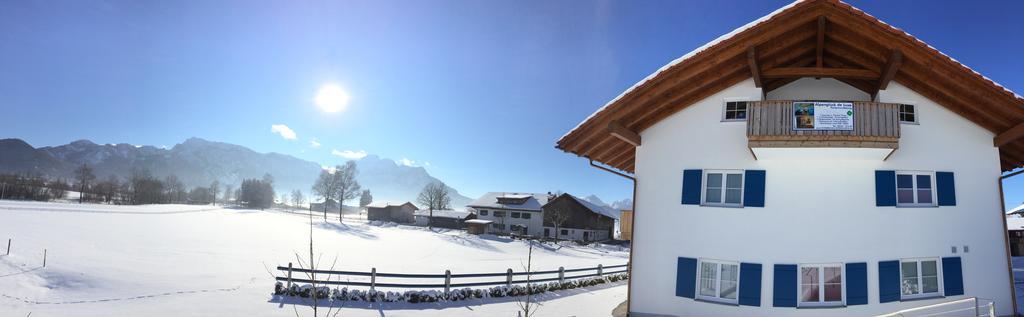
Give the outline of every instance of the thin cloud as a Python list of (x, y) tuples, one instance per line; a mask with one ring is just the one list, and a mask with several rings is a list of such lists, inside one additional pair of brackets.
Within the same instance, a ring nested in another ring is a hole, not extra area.
[(283, 124), (276, 124), (271, 126), (271, 132), (278, 134), (285, 139), (290, 140), (294, 140), (298, 138), (295, 132), (287, 126)]
[(341, 151), (335, 149), (330, 153), (333, 155), (338, 156), (352, 160), (357, 160), (367, 156), (367, 152), (361, 150), (357, 151), (353, 151), (349, 150)]
[(418, 166), (416, 161), (408, 159), (409, 158), (403, 158), (397, 161), (400, 165), (412, 167)]
[(309, 142), (311, 148), (318, 148), (322, 145), (321, 144), (318, 140), (314, 138), (315, 139), (311, 139)]

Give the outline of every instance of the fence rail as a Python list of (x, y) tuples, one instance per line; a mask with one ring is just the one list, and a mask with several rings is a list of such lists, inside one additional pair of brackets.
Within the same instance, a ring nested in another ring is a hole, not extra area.
[[(372, 290), (378, 287), (393, 288), (443, 288), (446, 292), (453, 288), (505, 285), (509, 286), (516, 284), (552, 282), (554, 281), (563, 282), (567, 280), (624, 273), (628, 271), (628, 264), (606, 266), (600, 265), (593, 267), (566, 269), (562, 267), (556, 270), (525, 272), (514, 272), (511, 268), (501, 273), (481, 273), (451, 274), (450, 270), (442, 274), (378, 273), (374, 267), (370, 272), (350, 271), (318, 270), (293, 267), (292, 262), (287, 266), (278, 266), (277, 271), (285, 272), (286, 276), (278, 276), (274, 279), (287, 283), (287, 287), (291, 288), (292, 283), (304, 283), (328, 285), (359, 286), (368, 287)], [(320, 280), (297, 278), (292, 277), (296, 273), (321, 274), (332, 276), (353, 276), (370, 277), (370, 282), (363, 282), (340, 280)], [(375, 280), (379, 277), (384, 278), (411, 279), (442, 279), (444, 283), (379, 283)], [(500, 280), (454, 283), (451, 279), (464, 278), (481, 278), (484, 277), (505, 277)], [(566, 276), (566, 273), (591, 272), (595, 273), (579, 274)], [(558, 275), (553, 277), (533, 278), (538, 275), (554, 275)], [(530, 275), (529, 280), (515, 277)]]

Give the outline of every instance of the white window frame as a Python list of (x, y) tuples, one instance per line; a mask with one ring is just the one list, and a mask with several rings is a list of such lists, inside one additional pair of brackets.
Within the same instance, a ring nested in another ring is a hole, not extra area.
[[(701, 206), (726, 207), (733, 207), (740, 208), (744, 206), (745, 182), (745, 170), (704, 170), (702, 175), (701, 198)], [(721, 192), (720, 202), (707, 202), (707, 183), (709, 174), (723, 174)], [(740, 199), (739, 203), (726, 203), (725, 200), (727, 189), (727, 174), (739, 174), (741, 179), (740, 188)]]
[[(919, 107), (916, 103), (912, 102), (894, 102), (898, 104), (897, 109), (897, 118), (900, 124), (909, 124), (918, 125), (920, 121), (919, 111)], [(913, 107), (914, 121), (906, 121), (900, 120), (899, 116), (901, 112), (901, 105), (907, 105)]]
[(721, 110), (721, 122), (746, 122), (748, 118), (742, 119), (726, 119), (726, 112), (727, 106), (729, 102), (747, 102), (747, 117), (749, 118), (750, 103), (759, 100), (753, 100), (749, 98), (724, 98), (722, 103)]
[[(937, 183), (934, 171), (895, 171), (895, 175), (894, 179), (896, 192), (895, 195), (897, 207), (937, 207)], [(912, 203), (901, 203), (899, 200), (899, 193), (900, 189), (898, 180), (900, 175), (911, 175), (913, 196), (914, 202)], [(918, 198), (918, 191), (919, 189), (917, 177), (919, 175), (924, 175), (929, 176), (931, 184), (930, 183), (931, 197), (931, 203), (921, 203), (917, 202)]]
[[(841, 307), (846, 306), (847, 293), (846, 290), (847, 276), (844, 263), (814, 263), (812, 264), (802, 264), (798, 265), (797, 274), (797, 307)], [(825, 290), (824, 267), (840, 267), (840, 278), (841, 300), (838, 302), (826, 302), (824, 294)], [(817, 302), (803, 302), (802, 297), (803, 276), (802, 272), (804, 267), (813, 267), (818, 269), (818, 289), (819, 293)]]
[[(920, 258), (908, 258), (899, 260), (899, 270), (900, 292), (901, 300), (907, 300), (944, 297), (943, 272), (942, 263), (940, 259), (936, 257), (924, 257)], [(917, 266), (917, 280), (920, 293), (909, 295), (905, 295), (902, 288), (903, 276), (903, 262), (916, 262)], [(923, 287), (922, 262), (924, 261), (934, 261), (936, 264), (937, 291), (932, 293), (924, 293)]]
[[(695, 292), (696, 298), (702, 300), (728, 304), (738, 305), (739, 294), (740, 290), (740, 284), (742, 279), (740, 267), (740, 263), (736, 261), (730, 261), (710, 259), (701, 258), (698, 259)], [(721, 295), (721, 285), (722, 281), (721, 276), (721, 265), (732, 265), (736, 266), (737, 274), (736, 298), (730, 299), (720, 297)], [(715, 290), (716, 296), (701, 295), (701, 269), (704, 263), (712, 263), (716, 265), (714, 280), (715, 280)]]

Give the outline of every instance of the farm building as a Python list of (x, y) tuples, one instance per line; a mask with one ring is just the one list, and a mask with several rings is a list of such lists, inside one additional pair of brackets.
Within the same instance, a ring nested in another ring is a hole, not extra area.
[(476, 218), (471, 212), (452, 210), (433, 210), (433, 211), (421, 209), (414, 212), (415, 224), (419, 226), (428, 226), (453, 229), (465, 229), (466, 227), (464, 221)]
[(615, 221), (618, 216), (617, 211), (608, 207), (596, 205), (590, 202), (566, 193), (564, 193), (552, 199), (543, 206), (544, 237), (550, 238), (583, 241), (602, 241), (612, 239)]
[(523, 193), (489, 192), (467, 205), (476, 215), (477, 219), (489, 220), (493, 221), (489, 232), (520, 235), (541, 236), (543, 232), (543, 223), (542, 208), (553, 195), (547, 194)]
[(474, 219), (464, 221), (467, 227), (467, 232), (471, 234), (485, 234), (490, 232), (490, 226), (493, 222), (492, 220)]
[(1017, 315), (999, 181), (1002, 173), (1022, 166), (1024, 153), (1024, 99), (910, 35), (842, 2), (830, 0), (797, 1), (676, 59), (616, 97), (562, 137), (555, 147), (590, 160), (593, 165), (635, 181), (630, 288), (627, 302), (630, 316), (869, 316), (975, 297), (993, 301), (997, 315)]
[(393, 203), (385, 201), (380, 202), (374, 202), (368, 205), (367, 206), (367, 219), (371, 221), (385, 221), (399, 223), (414, 223), (414, 212), (419, 209), (410, 202), (400, 203)]

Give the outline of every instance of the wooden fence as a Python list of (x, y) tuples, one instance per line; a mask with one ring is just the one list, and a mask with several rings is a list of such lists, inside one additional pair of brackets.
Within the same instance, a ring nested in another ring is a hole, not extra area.
[[(288, 266), (278, 266), (277, 270), (284, 272), (286, 276), (274, 278), (278, 281), (287, 282), (286, 288), (291, 288), (292, 283), (306, 283), (324, 285), (360, 286), (369, 287), (372, 292), (376, 287), (393, 288), (412, 288), (423, 289), (442, 288), (447, 292), (453, 288), (503, 285), (508, 286), (528, 283), (526, 278), (515, 278), (529, 275), (529, 283), (560, 282), (580, 278), (595, 277), (613, 274), (626, 273), (628, 264), (607, 266), (599, 265), (595, 267), (568, 269), (561, 267), (557, 270), (526, 272), (514, 272), (511, 268), (502, 273), (482, 273), (452, 274), (450, 270), (446, 270), (444, 274), (420, 274), (380, 273), (373, 267), (370, 272), (346, 271), (316, 270), (300, 268), (294, 268), (290, 262)], [(336, 279), (317, 280), (297, 278), (293, 277), (294, 273), (321, 274), (330, 277), (354, 276), (369, 277), (369, 282), (359, 282)], [(377, 277), (386, 278), (409, 279), (431, 279), (442, 280), (444, 283), (376, 283)], [(453, 283), (453, 279), (487, 278), (488, 277), (504, 277), (498, 280)], [(579, 273), (584, 271), (584, 274), (565, 275), (569, 273)], [(551, 277), (534, 278), (539, 275)]]

